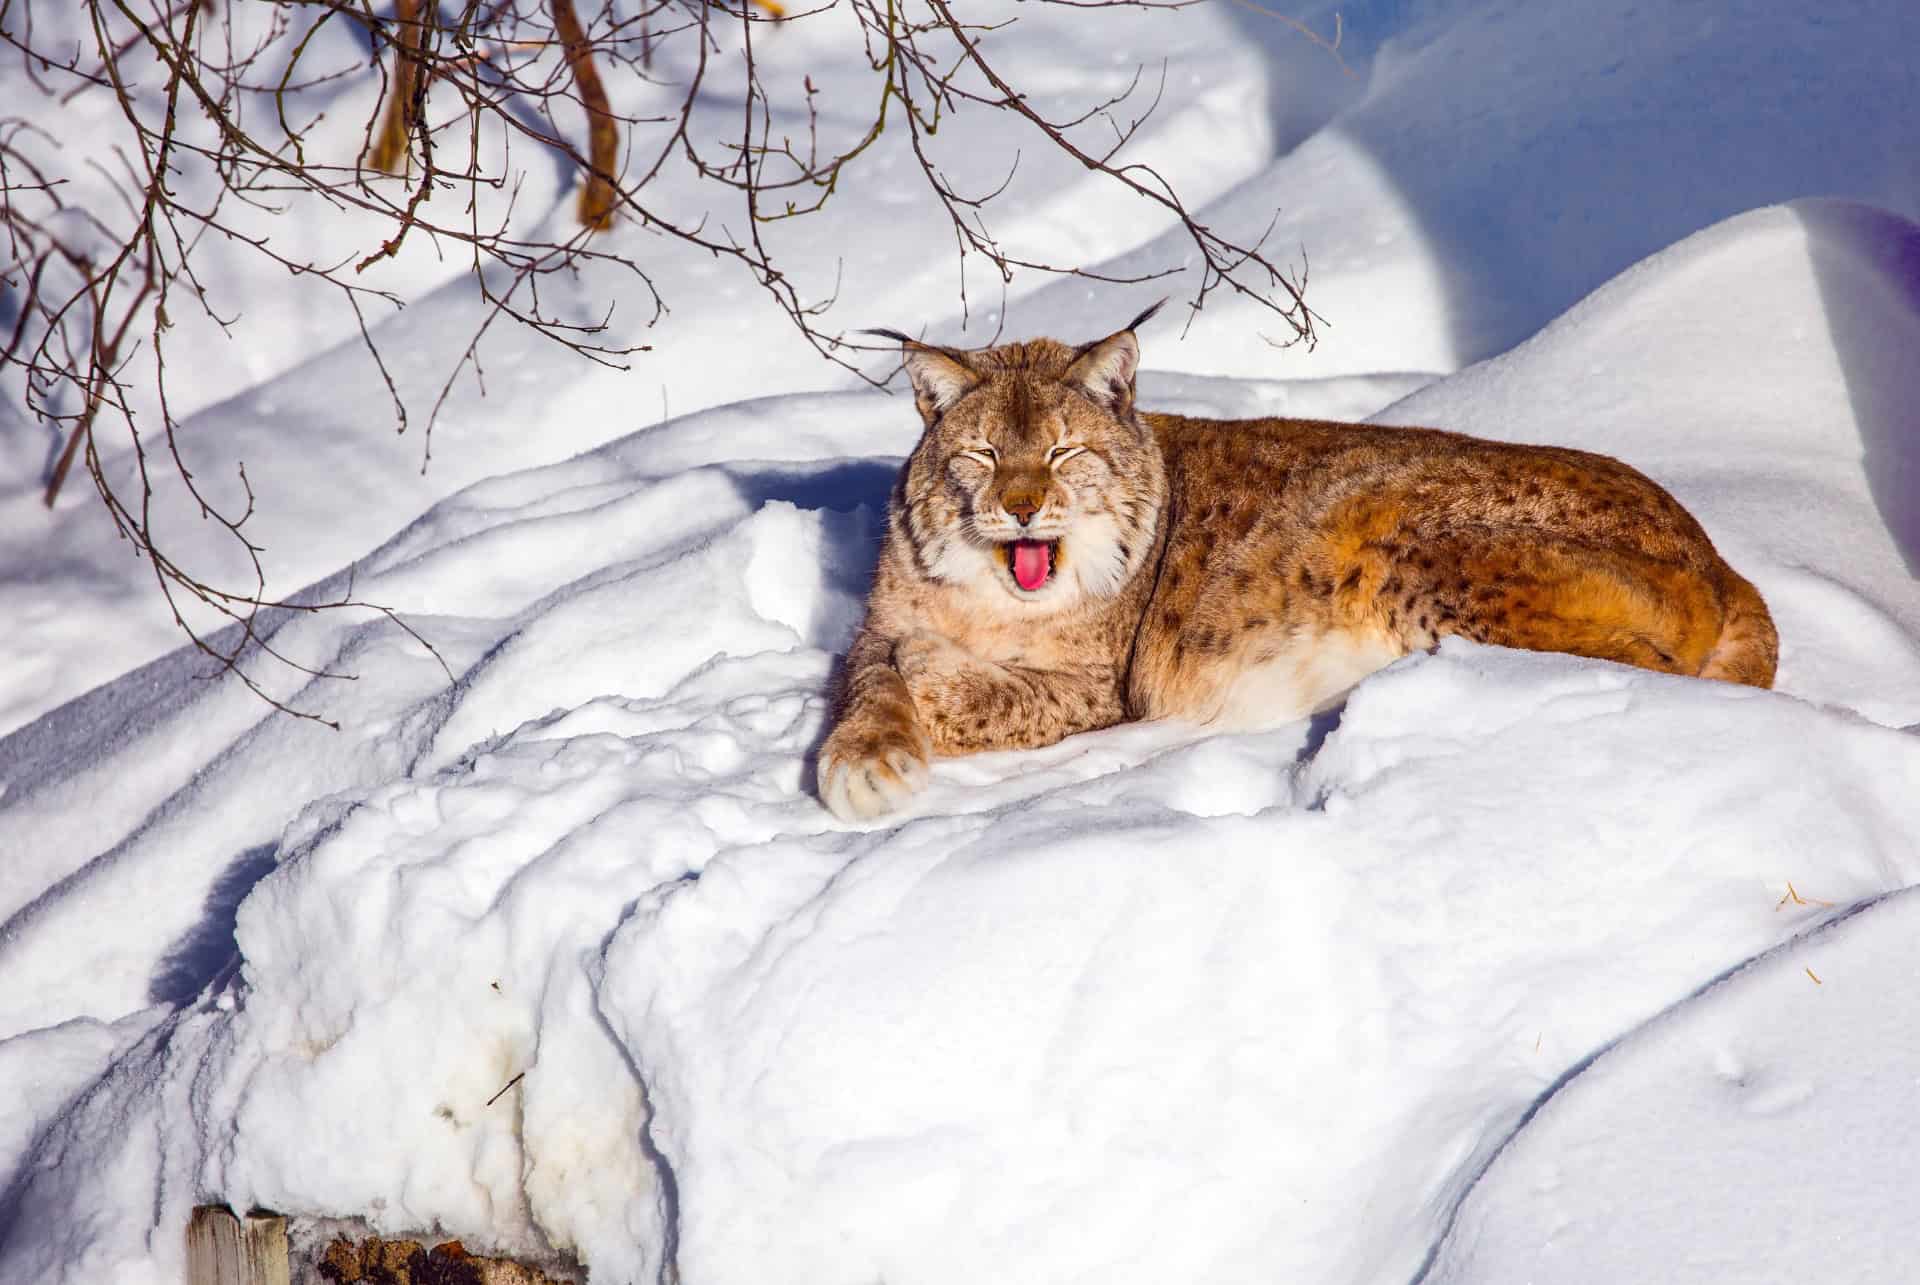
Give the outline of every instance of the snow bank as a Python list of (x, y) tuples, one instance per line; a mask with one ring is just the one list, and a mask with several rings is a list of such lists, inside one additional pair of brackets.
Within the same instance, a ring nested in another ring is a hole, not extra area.
[[(1676, 487), (1778, 606), (1787, 658), (1774, 694), (1452, 642), (1365, 682), (1338, 716), (1246, 737), (1154, 724), (1080, 737), (1043, 751), (947, 762), (899, 826), (843, 829), (803, 789), (832, 656), (852, 629), (892, 469), (916, 430), (900, 403), (869, 393), (776, 398), (681, 419), (564, 463), (488, 481), (445, 501), (358, 566), (360, 588), (412, 614), (457, 680), (387, 621), (296, 615), (275, 636), (291, 655), (361, 675), (291, 690), (343, 731), (269, 718), (229, 679), (193, 684), (174, 657), (0, 743), (0, 847), (18, 856), (1, 944), (0, 1068), (28, 1075), (24, 1104), (1, 1117), (0, 1278), (174, 1280), (187, 1208), (207, 1197), (586, 1260), (598, 1281), (652, 1281), (670, 1258), (686, 1281), (847, 1280), (1407, 1279), (1433, 1258), (1462, 1281), (1539, 1243), (1508, 1180), (1557, 1085), (1585, 1085), (1629, 1032), (1846, 908), (1920, 881), (1920, 738), (1892, 729), (1920, 721), (1919, 599), (1871, 485), (1867, 407), (1899, 404), (1913, 375), (1883, 357), (1919, 324), (1904, 284), (1884, 278), (1915, 229), (1858, 206), (1815, 205), (1752, 213), (1656, 256), (1509, 356), (1418, 392), (1392, 413), (1508, 436), (1612, 447)], [(1146, 397), (1219, 412), (1358, 393), (1181, 380)], [(1617, 1277), (1660, 1277), (1681, 1226), (1616, 1245)], [(1901, 958), (1871, 954), (1838, 971), (1853, 985), (1901, 985)], [(1600, 1205), (1647, 1162), (1627, 1155), (1594, 1184)], [(1822, 296), (1830, 263), (1877, 287)], [(1777, 1044), (1768, 1065), (1799, 1076), (1799, 1044)], [(1890, 1182), (1902, 1160), (1891, 1150), (1860, 1160)]]
[[(1097, 813), (1072, 789), (1028, 807), (917, 821), (855, 856), (792, 842), (714, 858), (696, 882), (671, 885), (645, 901), (608, 947), (602, 1005), (648, 1079), (656, 1111), (652, 1136), (677, 1178), (680, 1268), (688, 1280), (749, 1281), (777, 1262), (801, 1280), (1405, 1280), (1421, 1262), (1449, 1195), (1566, 1065), (1807, 921), (1775, 914), (1776, 890), (1797, 869), (1845, 902), (1920, 875), (1909, 841), (1920, 821), (1920, 744), (1786, 700), (1451, 645), (1365, 685), (1307, 769), (1291, 774), (1292, 738), (1255, 739), (1226, 762), (1216, 746), (1173, 751), (1100, 784)], [(1167, 781), (1234, 771), (1244, 815), (1193, 816)]]
[[(1306, 259), (1311, 304), (1328, 323), (1317, 349), (1276, 352), (1262, 337), (1285, 338), (1268, 313), (1238, 296), (1212, 298), (1177, 353), (1158, 357), (1185, 370), (1226, 375), (1328, 375), (1384, 370), (1453, 370), (1511, 349), (1616, 274), (1686, 236), (1746, 210), (1805, 197), (1844, 196), (1920, 219), (1920, 170), (1912, 164), (1907, 122), (1920, 115), (1920, 81), (1892, 50), (1920, 47), (1920, 9), (1905, 0), (1851, 0), (1815, 7), (1737, 0), (1705, 8), (1681, 3), (1560, 5), (1536, 0), (1326, 1), (1291, 12), (1320, 32), (1340, 31), (1349, 77), (1332, 72), (1320, 52), (1252, 6), (1233, 6), (1245, 40), (1267, 47), (1279, 92), (1268, 107), (1277, 137), (1293, 146), (1205, 211), (1205, 222), (1227, 235), (1267, 236), (1270, 250)], [(1087, 291), (1069, 281), (1048, 287), (1019, 307), (1023, 329), (1077, 332)], [(1102, 265), (1121, 276), (1185, 249), (1177, 232)], [(1168, 288), (1195, 287), (1192, 264)]]
[(1623, 274), (1520, 348), (1411, 396), (1378, 416), (1389, 423), (1438, 423), (1494, 438), (1556, 441), (1619, 455), (1658, 479), (1700, 517), (1723, 552), (1765, 595), (1783, 636), (1780, 687), (1819, 702), (1847, 705), (1896, 726), (1920, 721), (1920, 600), (1910, 568), (1920, 556), (1914, 523), (1920, 456), (1909, 408), (1920, 402), (1920, 372), (1894, 354), (1920, 351), (1920, 225), (1850, 202), (1811, 201), (1757, 212), (1709, 230)]
[[(785, 330), (744, 319), (753, 288), (709, 263), (665, 264), (674, 345), (630, 375), (582, 371), (509, 329), (488, 339), (489, 395), (456, 389), (424, 478), (416, 439), (391, 437), (384, 391), (338, 324), (248, 284), (257, 370), (195, 348), (186, 453), (216, 489), (247, 459), (276, 584), (358, 594), (401, 610), (439, 652), (371, 613), (276, 617), (275, 647), (331, 679), (263, 665), (258, 680), (342, 729), (286, 720), (184, 650), (137, 564), (72, 489), (50, 528), (29, 485), (1, 496), (0, 835), (0, 1281), (175, 1283), (189, 1207), (210, 1198), (588, 1262), (595, 1281), (952, 1280), (1882, 1280), (1920, 1275), (1897, 1202), (1913, 1188), (1911, 947), (1920, 832), (1920, 373), (1920, 194), (1905, 146), (1920, 9), (1892, 0), (1792, 9), (1381, 2), (1342, 7), (1352, 75), (1250, 10), (1124, 11), (1092, 39), (1078, 10), (1028, 6), (1009, 69), (1058, 106), (1118, 89), (1141, 53), (1169, 59), (1167, 104), (1138, 142), (1218, 227), (1310, 253), (1314, 304), (1334, 323), (1316, 356), (1267, 347), (1255, 311), (1218, 295), (1188, 333), (1149, 331), (1143, 401), (1196, 414), (1371, 416), (1618, 453), (1677, 492), (1773, 606), (1784, 640), (1779, 692), (1759, 693), (1454, 642), (1369, 679), (1338, 714), (1255, 736), (1127, 726), (1035, 752), (949, 761), (897, 826), (842, 828), (805, 791), (829, 670), (856, 619), (892, 474), (917, 429), (903, 401), (837, 388)], [(904, 157), (885, 140), (831, 235), (794, 225), (796, 268), (860, 301), (860, 319), (975, 342), (992, 330), (1094, 334), (1137, 306), (1071, 281), (957, 319), (938, 229), (899, 201)], [(1001, 230), (1026, 248), (1128, 268), (1179, 249), (1163, 221), (1116, 209), (1085, 174), (1030, 154)], [(410, 400), (430, 399), (475, 315), (472, 293), (427, 253), (390, 266), (411, 307), (379, 331)], [(824, 32), (795, 25), (765, 50), (775, 70), (831, 81), (851, 56)], [(997, 174), (1017, 137), (995, 124), (955, 145), (962, 180)], [(1, 456), (38, 457), (15, 413), (0, 407)], [(196, 519), (174, 529), (183, 556), (223, 566)], [(564, 218), (552, 173), (526, 217)], [(345, 90), (327, 108), (346, 123), (372, 110)]]
[[(1917, 1255), (1909, 1235), (1913, 1193), (1920, 1185), (1920, 1133), (1910, 1106), (1920, 1054), (1920, 1016), (1912, 987), (1900, 984), (1920, 965), (1920, 903), (1910, 888), (1770, 952), (1607, 1051), (1562, 1088), (1492, 1166), (1465, 1203), (1429, 1280), (1487, 1285), (1548, 1279), (1578, 1284), (1656, 1278), (1677, 1285), (1735, 1280), (1889, 1281), (1911, 1279)], [(1658, 1261), (1646, 1251), (1650, 1244), (1671, 1247)]]

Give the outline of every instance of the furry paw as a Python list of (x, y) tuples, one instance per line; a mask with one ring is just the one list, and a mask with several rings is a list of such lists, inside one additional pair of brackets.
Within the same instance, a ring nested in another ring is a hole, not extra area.
[(931, 751), (926, 733), (910, 719), (884, 725), (873, 720), (848, 719), (835, 728), (822, 747), (818, 761), (817, 786), (821, 800), (835, 816), (844, 821), (866, 821), (898, 810), (926, 785), (929, 778)]

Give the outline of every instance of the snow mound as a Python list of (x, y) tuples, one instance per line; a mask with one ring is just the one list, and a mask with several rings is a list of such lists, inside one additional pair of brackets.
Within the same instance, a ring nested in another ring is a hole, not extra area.
[[(1786, 648), (1777, 693), (1452, 642), (1364, 682), (1339, 715), (1244, 737), (1155, 724), (1077, 737), (1043, 751), (943, 762), (911, 814), (889, 829), (841, 828), (804, 789), (832, 660), (855, 622), (893, 470), (915, 433), (907, 407), (871, 393), (775, 398), (685, 417), (558, 465), (492, 479), (443, 502), (355, 568), (361, 592), (407, 611), (455, 677), (387, 620), (294, 614), (274, 634), (286, 654), (358, 680), (271, 678), (342, 731), (272, 717), (230, 677), (195, 683), (191, 656), (169, 657), (0, 742), (0, 843), (11, 863), (0, 943), (0, 1070), (26, 1075), (22, 1104), (0, 1116), (0, 1279), (174, 1281), (187, 1208), (205, 1197), (586, 1260), (597, 1281), (761, 1281), (769, 1270), (817, 1281), (1387, 1279), (1533, 1242), (1501, 1192), (1554, 1090), (1637, 1027), (1848, 908), (1920, 881), (1920, 738), (1892, 729), (1920, 721), (1920, 598), (1872, 480), (1876, 413), (1913, 391), (1897, 350), (1917, 324), (1902, 265), (1913, 226), (1859, 206), (1817, 204), (1748, 214), (1655, 256), (1509, 356), (1417, 392), (1392, 414), (1491, 434), (1613, 449), (1675, 488), (1777, 607)], [(1287, 389), (1186, 379), (1164, 385), (1167, 401), (1228, 414), (1285, 401)], [(1668, 1241), (1622, 1253), (1618, 1278), (1659, 1278)], [(1861, 957), (1884, 986), (1902, 985), (1899, 957)]]
[(1765, 595), (1782, 635), (1781, 687), (1816, 701), (1845, 705), (1897, 726), (1920, 720), (1920, 598), (1910, 569), (1920, 557), (1920, 447), (1909, 408), (1920, 403), (1920, 369), (1902, 355), (1920, 351), (1920, 225), (1872, 207), (1837, 201), (1804, 201), (1731, 219), (1638, 264), (1513, 351), (1418, 392), (1375, 417), (1389, 423), (1435, 423), (1494, 438), (1554, 441), (1617, 455), (1659, 480), (1701, 519), (1722, 551)]
[[(1288, 12), (1323, 34), (1340, 30), (1347, 73), (1256, 5), (1229, 6), (1248, 42), (1266, 47), (1276, 90), (1267, 107), (1282, 153), (1205, 210), (1205, 222), (1229, 236), (1266, 236), (1270, 252), (1305, 258), (1311, 305), (1327, 322), (1318, 347), (1275, 352), (1262, 337), (1286, 338), (1270, 313), (1243, 298), (1216, 296), (1193, 318), (1177, 360), (1181, 369), (1224, 375), (1327, 375), (1383, 370), (1454, 370), (1509, 350), (1617, 274), (1682, 238), (1754, 207), (1839, 194), (1920, 219), (1920, 182), (1905, 124), (1920, 114), (1920, 81), (1891, 49), (1920, 47), (1920, 9), (1906, 0), (1849, 0), (1821, 7), (1738, 0), (1704, 9), (1683, 3), (1564, 5), (1529, 0), (1323, 0)], [(1078, 334), (1088, 294), (1079, 282), (1059, 282), (1020, 305), (1024, 327)], [(1185, 249), (1178, 231), (1103, 264), (1101, 271), (1128, 276)], [(1192, 290), (1196, 266), (1167, 284)]]
[(689, 1280), (752, 1281), (776, 1261), (809, 1281), (1134, 1280), (1406, 1279), (1422, 1260), (1448, 1196), (1570, 1061), (1808, 922), (1775, 913), (1776, 891), (1791, 876), (1847, 902), (1920, 877), (1908, 839), (1920, 823), (1920, 743), (1784, 699), (1451, 645), (1364, 685), (1309, 767), (1292, 774), (1290, 738), (1250, 738), (1237, 768), (1292, 792), (1245, 815), (1197, 816), (1165, 803), (1152, 778), (1182, 770), (1180, 750), (1125, 771), (1096, 815), (1061, 791), (1034, 807), (912, 822), (862, 852), (793, 840), (714, 857), (697, 880), (668, 885), (644, 901), (609, 944), (600, 1003), (648, 1081), (656, 1113), (651, 1135), (677, 1180), (680, 1269)]
[(1920, 899), (1908, 889), (1777, 949), (1612, 1048), (1578, 1073), (1499, 1157), (1468, 1198), (1429, 1278), (1438, 1285), (1555, 1280), (1573, 1285), (1648, 1278), (1647, 1241), (1681, 1249), (1658, 1263), (1658, 1279), (1680, 1285), (1738, 1280), (1905, 1280), (1916, 1262), (1911, 1242), (1886, 1230), (1906, 1226), (1920, 1178), (1920, 1132), (1909, 1106), (1920, 1055), (1920, 1006), (1911, 987), (1897, 984), (1920, 967)]

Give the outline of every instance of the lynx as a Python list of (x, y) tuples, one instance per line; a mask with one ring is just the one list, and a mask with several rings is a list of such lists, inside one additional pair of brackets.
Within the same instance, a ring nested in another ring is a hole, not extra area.
[(1047, 745), (1072, 734), (1133, 720), (1170, 718), (1236, 729), (1275, 724), (1330, 707), (1366, 674), (1449, 635), (1767, 688), (1777, 665), (1776, 629), (1758, 592), (1720, 557), (1698, 522), (1657, 484), (1618, 460), (1574, 449), (1498, 443), (1447, 431), (1287, 419), (1215, 421), (1136, 409), (1137, 336), (1151, 309), (1120, 332), (1080, 348), (1045, 339), (965, 352), (899, 339), (924, 431), (896, 486), (865, 621), (849, 649), (817, 775), (821, 800), (842, 819), (869, 819), (897, 809), (925, 784), (932, 757)]

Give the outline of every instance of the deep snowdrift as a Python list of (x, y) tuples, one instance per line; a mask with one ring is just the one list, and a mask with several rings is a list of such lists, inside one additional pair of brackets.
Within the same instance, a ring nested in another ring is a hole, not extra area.
[[(1267, 347), (1256, 311), (1217, 294), (1182, 342), (1176, 312), (1144, 336), (1143, 402), (1194, 413), (1365, 416), (1615, 452), (1673, 489), (1771, 603), (1784, 639), (1779, 691), (1761, 694), (1580, 661), (1451, 644), (1369, 679), (1338, 715), (1255, 736), (1136, 725), (1033, 752), (948, 762), (897, 827), (844, 829), (805, 791), (832, 658), (855, 623), (892, 471), (916, 432), (910, 405), (834, 382), (778, 320), (747, 315), (752, 288), (700, 264), (672, 266), (671, 347), (630, 375), (587, 372), (509, 330), (490, 338), (488, 396), (457, 392), (423, 478), (418, 440), (393, 437), (382, 388), (340, 328), (267, 291), (249, 299), (259, 370), (204, 355), (186, 450), (210, 478), (247, 459), (277, 587), (355, 592), (403, 611), (441, 656), (373, 615), (286, 616), (275, 645), (335, 680), (262, 664), (259, 681), (343, 729), (287, 720), (183, 650), (146, 577), (74, 489), (49, 528), (29, 486), (1, 496), (0, 826), (0, 1280), (177, 1282), (188, 1208), (209, 1198), (586, 1260), (596, 1282), (821, 1280), (1834, 1281), (1920, 1278), (1900, 1199), (1913, 1188), (1911, 979), (1920, 875), (1920, 369), (1920, 182), (1902, 132), (1920, 109), (1920, 10), (1896, 0), (1794, 8), (1383, 1), (1343, 7), (1352, 75), (1234, 6), (1122, 14), (1095, 39), (1072, 7), (1023, 6), (1022, 70), (1062, 104), (1099, 96), (1145, 51), (1170, 58), (1168, 103), (1138, 144), (1231, 232), (1266, 225), (1311, 256), (1313, 302), (1334, 324), (1315, 356)], [(976, 343), (1004, 319), (992, 306), (960, 328), (937, 229), (897, 201), (898, 154), (875, 153), (873, 176), (799, 260), (878, 323)], [(1031, 165), (1000, 229), (1036, 248), (1125, 267), (1172, 244), (1068, 169)], [(429, 397), (474, 317), (472, 293), (424, 258), (394, 266), (414, 305), (381, 329), (408, 394)], [(1004, 310), (1013, 333), (1099, 334), (1147, 300), (1022, 278)], [(795, 26), (779, 66), (831, 76), (848, 52)], [(189, 522), (177, 546), (211, 567), (224, 555)], [(1012, 138), (972, 140), (990, 170)]]
[[(1914, 892), (1910, 889), (1777, 949), (1613, 1047), (1547, 1103), (1466, 1201), (1432, 1278), (1437, 1282), (1610, 1282), (1654, 1276), (1673, 1285), (1732, 1281), (1911, 1280), (1917, 1256), (1910, 1234), (1913, 1192), (1920, 1187), (1920, 1140), (1910, 1103), (1920, 1051), (1914, 989), (1899, 983), (1920, 965)], [(1655, 1260), (1647, 1245), (1670, 1245), (1674, 1252)]]
[[(1920, 170), (1913, 162), (1909, 123), (1920, 110), (1920, 80), (1893, 50), (1920, 47), (1920, 7), (1903, 0), (1853, 0), (1815, 7), (1735, 0), (1704, 7), (1685, 3), (1562, 5), (1531, 0), (1327, 1), (1299, 14), (1317, 30), (1332, 31), (1338, 13), (1351, 77), (1339, 76), (1314, 49), (1249, 6), (1223, 6), (1271, 56), (1272, 127), (1288, 150), (1207, 210), (1208, 222), (1231, 234), (1252, 235), (1272, 224), (1271, 246), (1302, 249), (1311, 267), (1311, 301), (1330, 324), (1317, 349), (1276, 352), (1260, 336), (1275, 330), (1261, 310), (1234, 296), (1211, 301), (1178, 351), (1179, 369), (1208, 373), (1302, 376), (1385, 370), (1453, 370), (1511, 349), (1617, 273), (1685, 236), (1748, 209), (1808, 196), (1847, 196), (1920, 219)], [(1040, 332), (1070, 329), (1086, 293), (1064, 282), (1021, 304), (1018, 321)], [(1170, 234), (1106, 266), (1121, 273), (1159, 259), (1179, 245)]]
[[(1917, 236), (1913, 225), (1854, 206), (1760, 210), (1657, 255), (1509, 356), (1423, 391), (1391, 413), (1520, 438), (1612, 442), (1682, 494), (1777, 608), (1786, 649), (1779, 692), (1765, 694), (1565, 658), (1449, 644), (1363, 683), (1336, 720), (1236, 738), (1148, 725), (1077, 738), (1049, 750), (944, 763), (911, 817), (891, 830), (844, 831), (802, 790), (831, 655), (851, 630), (892, 463), (914, 432), (900, 403), (869, 393), (783, 398), (710, 412), (454, 496), (362, 564), (358, 579), (430, 630), (458, 682), (387, 622), (295, 617), (277, 639), (307, 661), (341, 660), (363, 676), (303, 692), (343, 733), (268, 718), (228, 680), (184, 688), (171, 658), (10, 739), (1, 839), (36, 898), (7, 920), (1, 1060), (30, 1091), (6, 1129), (22, 1161), (8, 1195), (0, 1271), (10, 1279), (173, 1279), (186, 1208), (204, 1196), (584, 1257), (599, 1280), (652, 1280), (670, 1249), (687, 1281), (928, 1279), (1407, 1279), (1433, 1254), (1468, 1281), (1479, 1242), (1512, 1256), (1538, 1244), (1516, 1130), (1545, 1095), (1637, 1026), (1842, 908), (1920, 881), (1920, 738), (1885, 727), (1920, 722), (1920, 598), (1874, 505), (1855, 406), (1912, 396), (1914, 373), (1837, 346), (1846, 333), (1920, 343), (1920, 313), (1898, 288), (1850, 290), (1843, 325), (1822, 312), (1822, 264), (1871, 275)], [(1803, 1135), (1797, 1157), (1810, 1171), (1900, 1174), (1899, 1136)], [(1860, 1123), (1892, 1108), (1820, 1093), (1820, 1051), (1775, 1041), (1764, 1059), (1832, 1117)], [(1857, 1012), (1905, 976), (1893, 952), (1805, 981)], [(1160, 400), (1245, 411), (1258, 389), (1163, 379)], [(1643, 1278), (1692, 1233), (1679, 1218), (1610, 1260)], [(1644, 1173), (1629, 1161), (1592, 1177), (1601, 1207)], [(1718, 1261), (1736, 1277), (1766, 1249), (1723, 1236)], [(1868, 1280), (1894, 1242), (1822, 1276)]]

